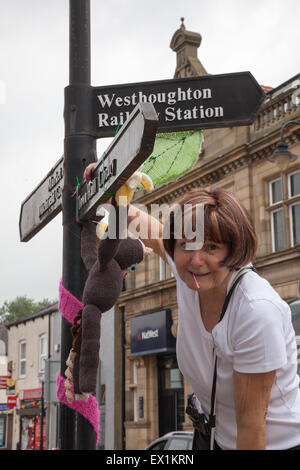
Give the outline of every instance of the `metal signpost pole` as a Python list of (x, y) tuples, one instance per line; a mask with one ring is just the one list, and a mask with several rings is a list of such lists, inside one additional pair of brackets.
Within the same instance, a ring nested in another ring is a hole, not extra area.
[[(65, 127), (64, 156), (63, 221), (63, 268), (62, 281), (65, 288), (75, 297), (81, 301), (86, 274), (81, 259), (80, 250), (81, 228), (77, 221), (77, 200), (76, 193), (78, 177), (81, 178), (86, 165), (96, 160), (96, 139), (85, 132), (84, 118), (89, 106), (89, 101), (85, 98), (90, 86), (90, 0), (70, 0), (70, 85), (65, 90), (65, 107), (64, 111)], [(60, 416), (60, 450), (84, 449), (95, 449), (95, 434), (89, 422), (65, 405), (61, 403)], [(66, 369), (66, 361), (72, 345), (72, 338), (70, 330), (70, 324), (62, 316), (61, 349), (61, 375), (63, 376)]]

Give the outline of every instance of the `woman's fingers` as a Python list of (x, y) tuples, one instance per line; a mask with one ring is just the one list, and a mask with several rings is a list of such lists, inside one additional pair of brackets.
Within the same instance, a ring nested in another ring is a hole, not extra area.
[(84, 172), (83, 177), (87, 183), (88, 182), (91, 180), (91, 175), (92, 171), (96, 164), (96, 162), (92, 162), (94, 163), (89, 164), (86, 168)]

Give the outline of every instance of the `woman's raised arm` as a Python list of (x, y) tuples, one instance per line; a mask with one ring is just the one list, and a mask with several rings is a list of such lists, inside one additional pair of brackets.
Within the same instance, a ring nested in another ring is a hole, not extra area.
[[(137, 234), (142, 233), (139, 237), (146, 247), (150, 248), (166, 262), (167, 260), (164, 247), (162, 238), (163, 230), (163, 226), (157, 219), (143, 211), (131, 205), (129, 207), (127, 223), (129, 227), (134, 220), (134, 219), (138, 218), (138, 224), (135, 226)], [(89, 182), (91, 178), (91, 174), (96, 163), (95, 162), (88, 165), (85, 170), (83, 175), (85, 180)], [(143, 227), (143, 230), (140, 228)]]

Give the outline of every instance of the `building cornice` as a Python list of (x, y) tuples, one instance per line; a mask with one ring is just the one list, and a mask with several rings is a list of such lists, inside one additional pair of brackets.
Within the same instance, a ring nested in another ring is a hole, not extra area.
[(286, 250), (276, 252), (263, 256), (255, 258), (254, 264), (257, 269), (262, 269), (273, 266), (277, 266), (282, 263), (288, 262), (300, 258), (300, 245), (295, 246)]

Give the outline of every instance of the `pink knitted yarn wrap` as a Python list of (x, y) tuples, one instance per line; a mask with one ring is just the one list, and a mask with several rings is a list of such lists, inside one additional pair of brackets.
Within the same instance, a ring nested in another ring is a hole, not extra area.
[(96, 436), (97, 444), (99, 440), (99, 411), (98, 404), (94, 396), (90, 395), (87, 402), (80, 400), (75, 400), (71, 403), (68, 402), (65, 393), (65, 387), (64, 383), (66, 379), (58, 373), (56, 382), (57, 386), (57, 397), (59, 400), (70, 408), (76, 411), (86, 418), (90, 423), (94, 429)]
[(63, 285), (61, 279), (59, 287), (59, 310), (64, 317), (72, 324), (74, 318), (77, 314), (80, 309), (83, 309), (83, 304), (70, 293)]
[[(70, 408), (78, 412), (88, 420), (94, 429), (98, 444), (99, 436), (99, 409), (97, 400), (94, 396), (90, 395), (88, 401), (75, 400), (71, 403), (69, 403), (65, 395), (66, 388), (64, 384), (66, 378), (62, 377), (60, 373), (58, 373), (56, 382), (57, 388), (57, 399)], [(83, 304), (70, 293), (63, 285), (61, 279), (59, 287), (59, 310), (71, 325), (75, 317), (80, 309), (83, 309)]]

